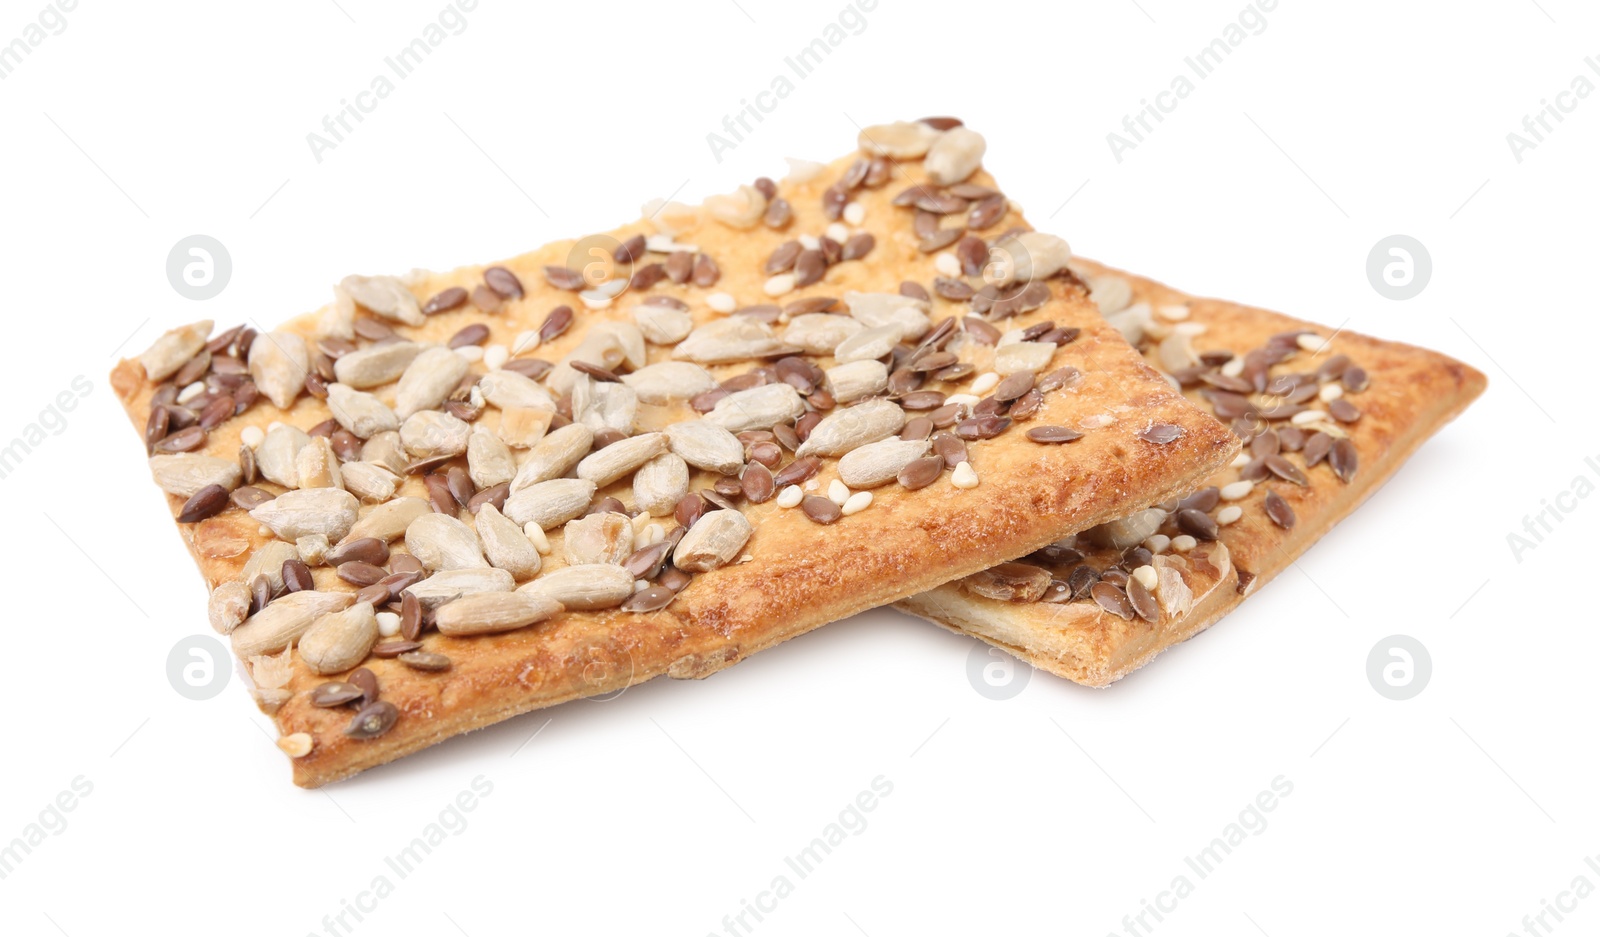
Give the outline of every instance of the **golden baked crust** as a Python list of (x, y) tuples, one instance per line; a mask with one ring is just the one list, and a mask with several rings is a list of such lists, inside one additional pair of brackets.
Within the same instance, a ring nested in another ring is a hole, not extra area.
[[(1219, 543), (1227, 549), (1211, 563), (1188, 561), (1182, 575), (1193, 594), (1193, 605), (1186, 614), (1163, 614), (1153, 626), (1137, 616), (1125, 620), (1084, 599), (1065, 603), (999, 601), (979, 595), (958, 581), (899, 602), (897, 607), (957, 632), (972, 635), (1016, 655), (1036, 667), (1085, 685), (1105, 687), (1150, 661), (1162, 651), (1203, 631), (1284, 569), (1385, 482), (1422, 443), (1482, 393), (1486, 378), (1473, 368), (1435, 352), (1339, 330), (1325, 353), (1303, 353), (1283, 365), (1287, 369), (1315, 367), (1305, 362), (1343, 353), (1371, 376), (1369, 389), (1347, 396), (1362, 411), (1358, 422), (1344, 426), (1360, 459), (1352, 483), (1340, 482), (1326, 462), (1309, 470), (1298, 456), (1294, 461), (1310, 482), (1303, 487), (1271, 477), (1235, 503), (1244, 510), (1239, 520), (1221, 528)], [(1228, 302), (1193, 297), (1153, 281), (1079, 259), (1073, 262), (1089, 276), (1121, 276), (1132, 285), (1133, 298), (1153, 306), (1187, 303), (1191, 321), (1205, 324), (1206, 331), (1192, 340), (1197, 352), (1218, 349), (1241, 353), (1262, 346), (1273, 336), (1309, 328), (1325, 338), (1331, 330), (1276, 313)], [(1278, 493), (1292, 509), (1297, 521), (1287, 531), (1268, 518), (1262, 504), (1268, 490)], [(1088, 550), (1086, 559), (1100, 569), (1118, 562), (1120, 550)], [(1221, 487), (1240, 478), (1240, 469), (1229, 466), (1202, 484)], [(1188, 393), (1201, 402), (1198, 387)], [(1153, 348), (1146, 355), (1157, 362)]]
[[(501, 634), (457, 638), (428, 631), (423, 644), (454, 662), (447, 672), (421, 673), (390, 659), (365, 660), (401, 716), (390, 731), (372, 740), (345, 737), (350, 710), (312, 707), (307, 691), (331, 678), (312, 674), (295, 653), (288, 699), (272, 714), (282, 735), (307, 733), (313, 748), (292, 762), (295, 784), (316, 787), (522, 712), (622, 688), (655, 677), (699, 678), (811, 628), (933, 587), (1190, 488), (1233, 456), (1239, 442), (1228, 430), (1176, 393), (1101, 319), (1081, 283), (1069, 275), (1050, 281), (1051, 299), (1043, 308), (1000, 324), (1018, 328), (1046, 320), (1083, 330), (1080, 338), (1058, 350), (1051, 366), (1075, 365), (1085, 373), (1077, 385), (1049, 394), (1034, 421), (994, 439), (969, 444), (981, 485), (967, 491), (952, 486), (948, 476), (919, 491), (880, 487), (870, 508), (824, 527), (772, 501), (741, 507), (757, 530), (742, 552), (751, 558), (697, 576), (663, 611), (568, 612), (546, 622)], [(704, 216), (674, 211), (675, 238), (715, 257), (722, 277), (711, 289), (663, 280), (642, 294), (676, 296), (689, 304), (696, 325), (720, 318), (706, 307), (708, 293), (729, 292), (743, 305), (864, 291), (894, 292), (902, 281), (932, 282), (935, 255), (918, 251), (909, 211), (891, 206), (891, 197), (924, 175), (921, 163), (901, 161), (890, 184), (855, 193), (877, 245), (867, 259), (832, 265), (822, 281), (773, 301), (763, 294), (763, 259), (796, 233), (823, 231), (822, 193), (856, 158), (837, 160), (811, 181), (779, 185), (796, 216), (787, 230), (732, 230)], [(573, 349), (593, 322), (624, 319), (639, 296), (631, 293), (603, 311), (585, 311), (572, 294), (546, 284), (541, 268), (567, 264), (577, 242), (565, 240), (500, 263), (518, 276), (527, 294), (491, 316), (468, 306), (430, 316), (417, 328), (387, 323), (409, 340), (443, 343), (466, 324), (482, 321), (492, 332), (488, 342), (508, 345), (561, 303), (578, 309), (577, 325), (536, 352), (551, 362)], [(238, 578), (251, 552), (274, 538), (241, 510), (231, 508), (207, 520), (178, 527), (210, 587)], [(285, 412), (264, 400), (212, 430), (198, 452), (231, 460), (239, 450), (241, 430), (280, 421), (306, 429), (330, 417), (325, 402), (302, 393)], [(117, 365), (111, 381), (136, 428), (144, 427), (156, 389), (136, 358)], [(472, 290), (486, 268), (474, 267), (412, 279), (407, 285), (421, 302), (454, 285)], [(1021, 429), (1046, 423), (1101, 425), (1069, 445), (1039, 445), (1024, 438)], [(643, 429), (694, 414), (681, 405), (639, 408)], [(1134, 436), (1155, 420), (1181, 428), (1182, 437), (1163, 446)], [(330, 568), (311, 571), (318, 591), (353, 591)], [(657, 228), (643, 220), (611, 232), (612, 244)], [(561, 566), (561, 530), (552, 529), (545, 571)], [(935, 322), (966, 307), (934, 296), (930, 316)], [(284, 326), (309, 339), (320, 320), (312, 313)], [(984, 235), (1025, 225), (1015, 207)], [(597, 492), (632, 503), (626, 478)], [(427, 497), (419, 476), (411, 475), (397, 494)], [(748, 363), (709, 368), (719, 380), (748, 369)], [(649, 346), (650, 362), (669, 359), (670, 347)], [(714, 477), (696, 471), (690, 490), (705, 488)], [(836, 459), (826, 459), (820, 482), (836, 477)], [(489, 408), (479, 422), (494, 428), (499, 412)], [(994, 185), (981, 169), (969, 182)], [(175, 515), (185, 499), (168, 494)]]

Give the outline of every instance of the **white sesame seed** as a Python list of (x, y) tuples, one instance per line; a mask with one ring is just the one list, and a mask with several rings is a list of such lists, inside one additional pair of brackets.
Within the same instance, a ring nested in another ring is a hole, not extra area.
[(1172, 327), (1172, 333), (1188, 337), (1197, 337), (1205, 333), (1208, 329), (1205, 323), (1197, 322), (1180, 322)]
[(479, 385), (475, 384), (469, 389), (469, 405), (482, 411), (485, 406), (486, 402), (481, 389)]
[(996, 345), (996, 348), (1007, 345), (1017, 343), (1024, 341), (1025, 330), (1021, 329), (1013, 329), (1002, 334)]
[(585, 290), (578, 294), (580, 299), (588, 309), (602, 309), (611, 306), (613, 297), (597, 290)]
[(798, 485), (791, 484), (781, 490), (776, 499), (778, 506), (786, 508), (791, 508), (796, 506), (803, 500), (804, 492)]
[(652, 545), (660, 542), (665, 539), (665, 531), (663, 525), (656, 523), (651, 523), (646, 527), (645, 531), (648, 537), (647, 545)]
[(538, 330), (526, 330), (518, 333), (510, 350), (513, 356), (526, 352), (530, 352), (537, 349), (541, 342)]
[(203, 382), (197, 381), (186, 386), (181, 390), (176, 399), (179, 404), (187, 403), (204, 392), (205, 386)]
[(1328, 342), (1321, 337), (1313, 333), (1303, 333), (1296, 337), (1297, 346), (1306, 351), (1316, 353), (1321, 351), (1327, 346)]
[(474, 362), (481, 361), (484, 357), (484, 350), (481, 346), (473, 345), (467, 345), (455, 349), (455, 352), (469, 362)]
[(827, 497), (836, 504), (842, 505), (848, 500), (851, 495), (850, 489), (839, 479), (834, 479), (829, 482), (827, 493)]
[(820, 243), (816, 236), (808, 234), (801, 234), (797, 238), (804, 249), (810, 250), (819, 249)]
[(1295, 414), (1290, 421), (1293, 426), (1303, 426), (1314, 423), (1325, 421), (1329, 419), (1328, 414), (1324, 411), (1316, 409), (1309, 409)]
[(848, 516), (859, 512), (870, 506), (873, 500), (873, 495), (871, 491), (862, 490), (851, 494), (841, 506), (841, 515)]
[(1171, 549), (1180, 553), (1186, 553), (1194, 549), (1197, 545), (1197, 540), (1192, 536), (1185, 534), (1172, 538)]
[(261, 444), (264, 438), (264, 433), (258, 426), (246, 426), (241, 430), (240, 439), (243, 444), (253, 448)]
[(1144, 541), (1143, 545), (1154, 554), (1158, 555), (1164, 553), (1169, 549), (1171, 540), (1169, 536), (1161, 534), (1153, 534)]
[(845, 206), (842, 213), (842, 217), (846, 223), (852, 226), (859, 226), (864, 221), (865, 213), (865, 208), (860, 203), (852, 201)]
[(975, 377), (970, 388), (972, 394), (981, 397), (987, 394), (997, 386), (1000, 380), (999, 374), (992, 372), (985, 372)]
[(731, 294), (719, 291), (706, 296), (706, 304), (714, 312), (725, 314), (732, 313), (737, 307), (737, 302)]
[(693, 253), (699, 250), (698, 245), (677, 243), (667, 234), (657, 234), (646, 237), (646, 246), (649, 251), (659, 253), (670, 253), (678, 251)]
[(628, 277), (620, 277), (615, 279), (604, 282), (594, 287), (595, 291), (613, 298), (621, 294), (627, 287), (630, 281)]
[(1223, 500), (1234, 501), (1247, 497), (1253, 489), (1254, 483), (1248, 480), (1240, 480), (1221, 486), (1220, 495)]
[(1243, 509), (1238, 505), (1229, 505), (1218, 510), (1215, 518), (1218, 524), (1224, 526), (1229, 525), (1237, 521), (1242, 515)]
[(1190, 311), (1187, 305), (1179, 304), (1165, 305), (1156, 308), (1157, 315), (1169, 321), (1175, 322), (1184, 320), (1189, 317)]
[(1131, 572), (1130, 577), (1138, 582), (1148, 590), (1153, 590), (1157, 587), (1158, 577), (1157, 572), (1152, 565), (1142, 565)]
[(962, 489), (971, 489), (977, 487), (980, 481), (969, 461), (961, 461), (951, 473), (951, 483), (956, 487)]
[(642, 580), (636, 580), (633, 585), (633, 591), (636, 593), (640, 592), (649, 587), (648, 581)]
[(1246, 452), (1242, 452), (1230, 463), (1233, 468), (1241, 468), (1249, 464), (1252, 460), (1251, 456)]
[(540, 554), (548, 554), (552, 551), (546, 534), (542, 528), (535, 520), (524, 525), (524, 533)]
[(789, 293), (794, 289), (795, 277), (792, 273), (782, 273), (769, 278), (763, 285), (763, 291), (769, 296), (776, 297)]
[(934, 262), (935, 270), (941, 275), (947, 277), (960, 277), (962, 268), (959, 260), (952, 252), (943, 252), (935, 255)]
[(839, 222), (833, 222), (825, 230), (826, 236), (838, 243), (842, 243), (850, 238), (850, 232), (848, 226)]
[(498, 370), (510, 359), (510, 353), (506, 346), (499, 344), (494, 344), (487, 347), (484, 351), (482, 360), (489, 370)]
[(400, 619), (398, 614), (391, 612), (385, 611), (377, 613), (376, 617), (379, 634), (384, 637), (392, 637), (400, 632)]
[(977, 405), (982, 399), (975, 394), (951, 394), (946, 399), (946, 404), (957, 404), (964, 405), (970, 408)]
[(270, 528), (265, 525), (258, 525), (258, 534), (263, 537), (271, 537), (276, 535), (274, 533)]
[(1224, 376), (1233, 377), (1239, 376), (1242, 372), (1244, 365), (1243, 357), (1237, 356), (1223, 364), (1219, 370)]
[(803, 484), (804, 491), (809, 492), (816, 492), (820, 487), (820, 483), (819, 479), (813, 477), (806, 480)]
[(1324, 402), (1328, 402), (1340, 398), (1344, 392), (1341, 384), (1331, 382), (1324, 385), (1319, 392), (1319, 399)]

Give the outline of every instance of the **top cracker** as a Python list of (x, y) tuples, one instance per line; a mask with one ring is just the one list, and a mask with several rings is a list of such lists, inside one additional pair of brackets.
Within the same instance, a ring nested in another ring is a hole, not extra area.
[(656, 676), (700, 677), (815, 626), (928, 589), (1187, 490), (1233, 456), (1238, 440), (1156, 376), (1095, 309), (1060, 237), (1033, 232), (980, 166), (984, 139), (951, 119), (932, 119), (863, 130), (859, 153), (827, 165), (800, 162), (781, 184), (764, 179), (699, 206), (647, 205), (647, 218), (610, 234), (559, 242), (486, 268), (343, 280), (331, 305), (264, 334), (237, 328), (212, 337), (209, 321), (173, 330), (113, 372), (112, 383), (151, 450), (151, 468), (212, 591), (211, 619), (249, 666), (258, 703), (275, 717), (298, 784), (317, 786), (530, 709), (622, 688)]

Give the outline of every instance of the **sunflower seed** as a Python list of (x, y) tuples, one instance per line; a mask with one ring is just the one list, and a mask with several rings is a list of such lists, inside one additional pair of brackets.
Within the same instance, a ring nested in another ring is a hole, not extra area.
[(926, 455), (929, 444), (926, 440), (905, 440), (890, 438), (866, 444), (847, 452), (840, 460), (838, 467), (840, 479), (851, 488), (872, 488), (894, 481), (910, 464)]
[(792, 422), (806, 412), (805, 400), (794, 387), (786, 383), (774, 383), (737, 391), (720, 399), (703, 421), (734, 432), (756, 429), (770, 429), (774, 424)]
[(364, 389), (389, 383), (399, 378), (413, 361), (423, 350), (424, 346), (408, 341), (396, 341), (371, 346), (344, 354), (335, 361), (334, 368), (335, 378), (341, 383), (357, 389)]
[(588, 426), (597, 433), (607, 430), (612, 430), (624, 436), (632, 432), (638, 415), (638, 394), (630, 387), (621, 383), (596, 381), (584, 374), (573, 384), (571, 397), (572, 417), (574, 421)]
[[(412, 595), (420, 611), (436, 609), (439, 605), (465, 595), (511, 592), (514, 584), (512, 574), (499, 568), (486, 567), (480, 568), (440, 571), (406, 588), (401, 596)], [(403, 603), (402, 612), (402, 635), (408, 634), (406, 627), (407, 620)]]
[(160, 488), (168, 493), (189, 499), (202, 490), (214, 484), (231, 491), (240, 484), (241, 470), (238, 464), (229, 460), (189, 453), (154, 455), (148, 462), (153, 479)]
[(672, 358), (680, 360), (687, 360), (703, 364), (727, 363), (771, 356), (783, 353), (792, 346), (778, 339), (766, 324), (746, 316), (734, 316), (710, 322), (695, 329), (673, 349)]
[(255, 655), (275, 653), (298, 640), (323, 615), (349, 607), (354, 599), (349, 592), (324, 592), (305, 590), (284, 595), (254, 614), (230, 633), (234, 654), (242, 660)]
[(685, 459), (675, 452), (666, 452), (657, 455), (647, 461), (635, 471), (632, 484), (636, 509), (658, 517), (670, 514), (679, 500), (687, 493), (689, 481), (688, 466)]
[(1001, 345), (996, 351), (992, 367), (995, 372), (1003, 377), (1021, 372), (1029, 372), (1036, 373), (1045, 369), (1050, 363), (1058, 347), (1050, 343), (1030, 341), (1018, 341)]
[(228, 635), (243, 623), (248, 616), (252, 601), (252, 597), (249, 588), (238, 580), (226, 580), (218, 585), (212, 592), (208, 600), (207, 612), (210, 625), (220, 634)]
[(986, 143), (981, 135), (965, 127), (956, 127), (937, 137), (930, 146), (924, 159), (924, 167), (930, 180), (937, 184), (946, 185), (962, 182), (976, 170), (986, 149)]
[(1006, 286), (1016, 282), (1043, 281), (1066, 269), (1072, 255), (1067, 242), (1057, 236), (1035, 231), (1025, 231), (1009, 237), (1003, 237), (994, 243), (994, 250), (1006, 259), (999, 264), (1000, 274), (998, 286)]
[(517, 629), (552, 618), (563, 610), (562, 603), (552, 597), (524, 592), (491, 592), (464, 596), (440, 605), (434, 613), (434, 623), (441, 633), (452, 636), (498, 633)]
[(558, 477), (526, 486), (511, 493), (502, 509), (505, 516), (524, 528), (532, 522), (547, 530), (584, 514), (594, 496), (595, 488), (594, 483), (581, 479), (571, 479)]
[(455, 517), (438, 513), (429, 513), (416, 518), (405, 531), (406, 549), (429, 570), (446, 570), (481, 567), (487, 565), (482, 555), (481, 546), (473, 530)]
[(338, 286), (363, 307), (387, 319), (413, 326), (423, 325), (425, 320), (417, 300), (401, 280), (391, 276), (375, 276), (369, 277), (352, 275), (343, 279)]
[(593, 610), (616, 607), (634, 593), (634, 578), (623, 566), (610, 564), (589, 564), (561, 568), (544, 574), (519, 588), (518, 594), (539, 596), (554, 600), (569, 610)]
[(840, 456), (860, 446), (886, 438), (899, 432), (906, 422), (905, 412), (894, 402), (873, 398), (855, 406), (835, 411), (822, 419), (810, 433), (797, 451), (797, 455), (804, 456), (814, 454), (829, 456)]
[(446, 413), (430, 410), (424, 410), (407, 417), (399, 428), (400, 440), (406, 452), (416, 459), (422, 460), (460, 455), (465, 452), (472, 429), (470, 425)]
[(343, 490), (335, 488), (317, 488), (301, 491), (288, 491), (252, 510), (250, 516), (271, 529), (279, 538), (291, 542), (302, 536), (320, 534), (333, 543), (350, 530), (357, 518), (358, 502), (354, 496)]
[(363, 602), (319, 617), (300, 638), (298, 642), (300, 657), (314, 674), (329, 674), (343, 672), (360, 663), (367, 655), (379, 637), (377, 624), (372, 605)]
[(280, 330), (257, 335), (251, 344), (248, 356), (250, 374), (258, 390), (280, 409), (287, 409), (303, 389), (309, 366), (309, 358), (304, 340), (300, 336), (290, 332)]
[(674, 551), (673, 558), (675, 566), (689, 572), (705, 572), (721, 567), (737, 557), (753, 533), (753, 528), (741, 512), (723, 510), (710, 513), (689, 529)]
[(152, 383), (158, 383), (170, 377), (204, 349), (214, 324), (213, 320), (203, 320), (173, 329), (160, 336), (138, 359), (145, 370), (146, 376)]
[(378, 504), (353, 524), (343, 539), (341, 545), (368, 538), (389, 542), (402, 536), (413, 520), (429, 512), (429, 504), (422, 499), (413, 497), (404, 497)]
[(529, 579), (538, 573), (542, 564), (541, 556), (519, 526), (507, 518), (493, 504), (484, 504), (474, 518), (475, 529), (489, 563), (494, 567), (505, 570), (518, 580)]
[(429, 346), (418, 350), (405, 365), (395, 392), (395, 411), (402, 420), (419, 412), (439, 407), (467, 373), (469, 365), (463, 356), (442, 346)]
[(784, 342), (798, 347), (807, 353), (815, 355), (831, 355), (846, 341), (864, 330), (865, 326), (859, 321), (851, 317), (825, 313), (805, 313), (792, 317), (782, 337)]
[(549, 433), (530, 448), (511, 485), (512, 495), (537, 484), (560, 478), (574, 468), (591, 450), (594, 440), (593, 430), (581, 423), (571, 423)]
[(918, 299), (897, 294), (847, 291), (842, 297), (852, 316), (871, 329), (892, 325), (899, 326), (902, 339), (913, 340), (921, 338), (929, 329), (931, 324), (927, 316), (928, 303)]
[(886, 156), (896, 160), (915, 159), (923, 157), (941, 133), (925, 122), (901, 122), (875, 125), (862, 129), (858, 137), (858, 145), (863, 153)]

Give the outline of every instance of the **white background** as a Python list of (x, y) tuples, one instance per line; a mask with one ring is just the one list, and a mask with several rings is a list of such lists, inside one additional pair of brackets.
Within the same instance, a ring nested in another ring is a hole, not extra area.
[[(80, 774), (94, 789), (0, 885), (6, 934), (226, 933), (304, 935), (367, 889), (384, 864), (480, 776), (494, 787), (450, 838), (354, 929), (358, 934), (715, 933), (782, 872), (795, 884), (755, 934), (1113, 933), (1182, 873), (1196, 884), (1155, 934), (1506, 934), (1566, 889), (1600, 847), (1594, 790), (1594, 504), (1585, 502), (1517, 563), (1505, 538), (1592, 468), (1594, 306), (1579, 277), (1594, 268), (1600, 98), (1586, 100), (1519, 165), (1505, 136), (1582, 72), (1600, 48), (1600, 14), (1578, 1), (1284, 3), (1120, 165), (1104, 139), (1239, 15), (1241, 0), (963, 4), (886, 0), (721, 163), (705, 139), (837, 16), (842, 2), (524, 3), (487, 0), (342, 144), (316, 162), (305, 138), (437, 15), (443, 0), (131, 4), (86, 0), (0, 84), (6, 286), (3, 439), (21, 431), (79, 373), (94, 387), (66, 422), (5, 479), (5, 754), (0, 776), (0, 843), (11, 839)], [(985, 699), (966, 676), (972, 642), (886, 610), (832, 625), (699, 683), (662, 682), (524, 717), (316, 793), (298, 790), (238, 682), (209, 702), (184, 700), (166, 682), (166, 654), (180, 637), (206, 631), (201, 589), (104, 377), (117, 353), (135, 354), (167, 327), (201, 317), (271, 322), (319, 305), (342, 275), (481, 262), (630, 220), (647, 197), (698, 198), (783, 169), (783, 155), (830, 159), (853, 146), (857, 125), (942, 113), (958, 114), (989, 137), (988, 166), (1040, 227), (1065, 235), (1080, 253), (1186, 287), (1448, 352), (1485, 370), (1491, 389), (1355, 515), (1234, 616), (1110, 690), (1092, 691), (1037, 673), (1013, 700)], [(1380, 299), (1364, 274), (1370, 247), (1395, 232), (1420, 238), (1434, 258), (1432, 283), (1407, 303)], [(1418, 698), (1393, 703), (1367, 685), (1367, 652), (1393, 633), (1413, 634), (1431, 650), (1434, 678)], [(180, 299), (163, 272), (171, 245), (198, 232), (228, 245), (234, 279), (215, 300)], [(1203, 881), (1184, 865), (1281, 774), (1294, 786), (1260, 830)], [(784, 865), (880, 775), (893, 785), (861, 829), (802, 881)], [(0, 3), (0, 42), (20, 36), (43, 0)], [(1600, 929), (1600, 899), (1588, 898), (1556, 930)]]

